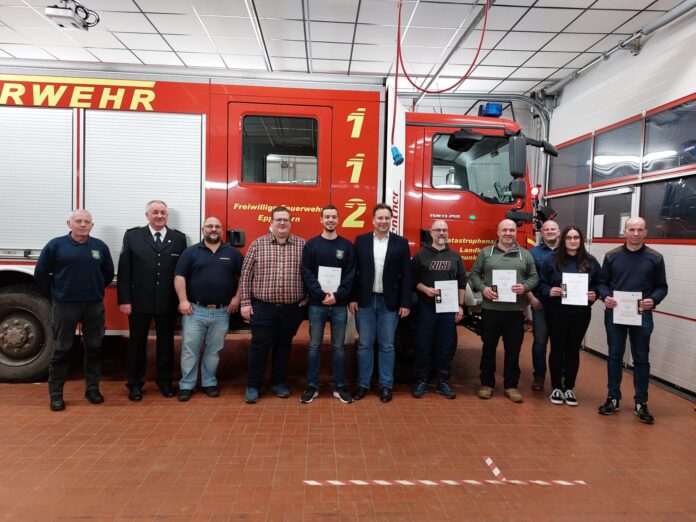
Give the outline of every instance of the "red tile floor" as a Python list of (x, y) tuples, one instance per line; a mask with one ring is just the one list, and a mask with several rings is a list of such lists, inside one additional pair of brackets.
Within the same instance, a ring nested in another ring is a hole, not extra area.
[[(632, 378), (625, 374), (623, 410), (613, 417), (600, 417), (595, 410), (605, 397), (605, 362), (583, 353), (577, 391), (580, 407), (554, 406), (548, 402), (548, 387), (543, 393), (530, 391), (530, 334), (521, 354), (523, 405), (505, 399), (499, 386), (489, 402), (476, 398), (479, 339), (461, 328), (451, 383), (459, 396), (452, 402), (432, 392), (419, 401), (410, 397), (407, 385), (397, 385), (393, 402), (384, 406), (374, 394), (359, 402), (344, 406), (331, 396), (328, 384), (311, 405), (297, 402), (304, 385), (306, 332), (297, 338), (291, 363), (292, 397), (287, 401), (266, 395), (255, 406), (242, 403), (248, 341), (244, 336), (228, 336), (220, 369), (222, 396), (215, 400), (197, 392), (188, 404), (161, 397), (150, 382), (142, 403), (129, 403), (123, 381), (125, 359), (122, 343), (111, 343), (107, 349), (102, 389), (107, 401), (95, 407), (84, 400), (80, 369), (76, 367), (66, 387), (67, 410), (56, 413), (48, 411), (47, 384), (0, 384), (0, 520), (183, 520), (306, 521), (476, 521), (667, 520), (671, 522), (696, 520), (696, 413), (691, 402), (651, 385), (650, 407), (656, 417), (656, 425), (642, 425), (631, 412)], [(584, 481), (586, 485), (469, 484), (494, 479), (484, 459), (490, 457), (508, 480)], [(305, 485), (304, 480), (432, 481), (436, 484), (392, 485)], [(323, 352), (323, 381), (329, 383), (330, 359), (328, 350)]]

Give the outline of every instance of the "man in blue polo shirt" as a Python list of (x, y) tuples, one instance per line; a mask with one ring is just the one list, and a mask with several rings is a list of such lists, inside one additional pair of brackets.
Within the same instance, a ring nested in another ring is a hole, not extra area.
[(43, 293), (50, 296), (52, 303), (52, 322), (55, 345), (49, 368), (48, 384), (51, 411), (64, 410), (63, 389), (68, 371), (69, 356), (73, 343), (77, 324), (81, 323), (85, 346), (84, 359), (84, 369), (86, 385), (85, 398), (92, 404), (100, 404), (105, 400), (99, 391), (101, 349), (105, 318), (103, 299), (105, 287), (110, 284), (114, 276), (114, 267), (109, 249), (104, 242), (89, 235), (93, 227), (92, 216), (87, 210), (74, 210), (67, 221), (70, 231), (68, 235), (54, 238), (43, 248), (36, 265), (34, 275), (37, 285)]
[(240, 299), (238, 281), (241, 269), (243, 258), (237, 249), (228, 244), (222, 242), (222, 228), (220, 220), (214, 217), (208, 217), (202, 228), (203, 240), (199, 243), (187, 248), (182, 254), (176, 266), (174, 284), (179, 300), (178, 308), (182, 315), (183, 337), (182, 342), (180, 391), (177, 399), (182, 402), (188, 401), (192, 396), (197, 380), (200, 345), (204, 342), (204, 348), (201, 369), (202, 390), (210, 397), (218, 397), (220, 393), (217, 384), (216, 373), (219, 360), (219, 352), (223, 347), (229, 323), (229, 314), (239, 309)]

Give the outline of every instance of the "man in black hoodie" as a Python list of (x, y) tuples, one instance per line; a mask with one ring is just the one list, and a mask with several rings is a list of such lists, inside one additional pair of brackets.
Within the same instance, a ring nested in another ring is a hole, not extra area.
[[(426, 245), (412, 258), (413, 276), (418, 296), (417, 319), (417, 348), (415, 362), (418, 381), (411, 394), (416, 398), (422, 398), (428, 389), (427, 383), (432, 365), (435, 369), (437, 382), (436, 391), (449, 399), (455, 399), (455, 394), (447, 383), (451, 370), (451, 362), (457, 339), (456, 332), (456, 325), (463, 317), (466, 286), (466, 272), (460, 255), (448, 248), (448, 226), (444, 220), (435, 220), (431, 227), (432, 245)], [(456, 312), (437, 312), (436, 302), (442, 300), (441, 290), (436, 287), (439, 281), (457, 281), (458, 307)]]

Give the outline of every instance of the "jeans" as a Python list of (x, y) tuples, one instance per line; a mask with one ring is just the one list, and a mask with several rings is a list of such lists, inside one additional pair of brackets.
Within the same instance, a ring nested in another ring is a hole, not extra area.
[(449, 378), (451, 371), (451, 363), (456, 344), (456, 332), (455, 313), (436, 313), (434, 305), (430, 304), (419, 303), (417, 309), (416, 328), (417, 345), (415, 356), (415, 375), (419, 381), (427, 382), (430, 375), (431, 365), (435, 369), (437, 383), (446, 382)]
[(270, 385), (285, 384), (292, 339), (295, 335), (303, 319), (302, 309), (297, 303), (285, 304), (275, 304), (252, 299), (252, 306), (253, 314), (250, 323), (252, 334), (248, 363), (247, 386), (259, 390), (263, 382), (268, 356), (271, 351), (272, 368), (270, 380)]
[(648, 402), (648, 387), (650, 371), (649, 356), (649, 347), (650, 337), (653, 330), (653, 319), (651, 311), (644, 311), (642, 315), (642, 325), (637, 326), (613, 324), (613, 310), (607, 309), (605, 313), (605, 326), (607, 334), (608, 352), (608, 396), (612, 398), (621, 399), (622, 364), (626, 346), (626, 339), (628, 334), (630, 342), (634, 368), (633, 372), (634, 388), (635, 392), (634, 399), (636, 403)]
[(376, 338), (378, 343), (378, 360), (379, 386), (391, 389), (393, 385), (393, 377), (395, 358), (394, 340), (398, 322), (398, 312), (387, 310), (382, 294), (374, 294), (369, 307), (359, 307), (356, 316), (356, 324), (359, 335), (359, 341), (357, 351), (357, 361), (358, 369), (357, 386), (370, 389), (374, 363), (374, 344)]
[(84, 370), (86, 386), (86, 390), (98, 390), (100, 377), (101, 349), (105, 320), (104, 306), (102, 301), (86, 302), (58, 302), (54, 301), (52, 307), (52, 327), (54, 339), (54, 349), (49, 367), (48, 387), (50, 396), (62, 396), (64, 384), (67, 378), (70, 352), (73, 345), (77, 324), (81, 323), (85, 347), (84, 354)]
[(482, 339), (483, 343), (480, 367), (480, 378), (482, 386), (495, 387), (496, 351), (499, 340), (502, 334), (504, 347), (504, 389), (516, 388), (519, 382), (520, 373), (519, 360), (519, 354), (524, 335), (524, 315), (522, 311), (505, 311), (482, 309)]
[(591, 320), (591, 308), (587, 305), (582, 311), (569, 313), (557, 308), (550, 308), (546, 310), (551, 342), (551, 348), (549, 358), (549, 366), (552, 389), (574, 389), (580, 361), (579, 355), (584, 337)]
[(549, 331), (546, 318), (546, 309), (538, 310), (532, 309), (533, 331), (532, 360), (534, 378), (545, 380), (547, 366), (546, 362), (547, 344), (549, 337)]
[(347, 306), (323, 306), (311, 305), (309, 309), (309, 324), (310, 340), (308, 350), (308, 385), (319, 388), (320, 362), (320, 351), (327, 319), (330, 323), (331, 333), (333, 384), (335, 389), (345, 386), (345, 348), (344, 344), (347, 319)]
[(204, 348), (201, 366), (201, 383), (203, 387), (217, 386), (216, 373), (219, 361), (219, 353), (224, 347), (225, 336), (228, 330), (229, 320), (229, 314), (225, 307), (210, 309), (203, 306), (192, 304), (193, 314), (182, 316), (183, 335), (182, 340), (181, 365), (182, 378), (179, 383), (180, 389), (194, 390), (197, 380), (199, 357), (201, 341), (204, 343)]

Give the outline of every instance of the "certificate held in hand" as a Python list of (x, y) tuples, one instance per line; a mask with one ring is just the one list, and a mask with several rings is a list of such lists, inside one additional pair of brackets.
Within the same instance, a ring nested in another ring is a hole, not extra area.
[(589, 276), (587, 273), (564, 273), (562, 275), (562, 286), (564, 291), (561, 302), (565, 305), (570, 305), (585, 306), (588, 304)]
[(613, 320), (614, 324), (618, 324), (638, 326), (642, 325), (642, 316), (638, 304), (642, 297), (642, 292), (613, 291), (613, 298), (617, 304), (613, 311)]
[(336, 292), (340, 286), (342, 269), (339, 267), (335, 267), (319, 266), (317, 279), (323, 291), (328, 293), (331, 292)]
[(513, 303), (517, 302), (517, 295), (512, 290), (512, 286), (517, 283), (517, 270), (506, 270), (494, 269), (492, 272), (492, 283), (498, 296), (496, 302), (509, 302)]
[(458, 282), (455, 280), (448, 280), (444, 281), (436, 281), (433, 286), (440, 291), (439, 299), (436, 299), (435, 306), (436, 313), (457, 313), (459, 305), (458, 294)]

